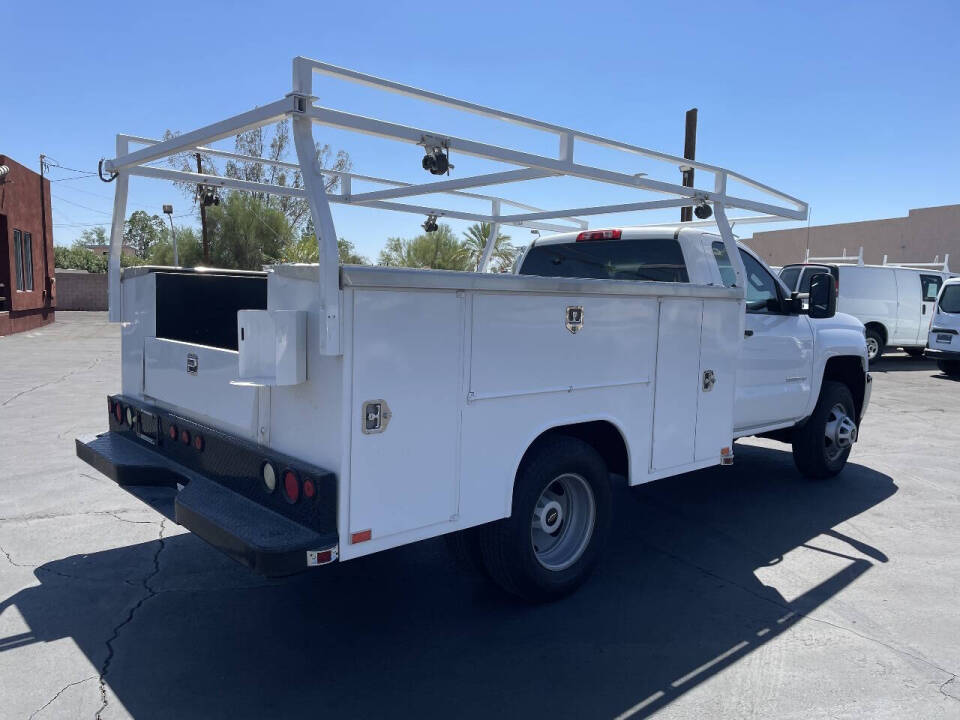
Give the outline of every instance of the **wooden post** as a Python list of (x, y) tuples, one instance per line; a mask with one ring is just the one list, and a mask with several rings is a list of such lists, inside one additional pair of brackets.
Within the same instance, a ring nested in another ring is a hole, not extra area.
[[(697, 120), (698, 112), (697, 107), (686, 111), (685, 126), (684, 159), (695, 160), (696, 148), (696, 142)], [(685, 187), (694, 187), (694, 170), (692, 167), (688, 170), (683, 171), (682, 176), (682, 185)], [(681, 208), (681, 222), (688, 222), (692, 220), (693, 206), (686, 206)]]
[[(198, 191), (202, 230), (202, 261), (204, 266), (210, 266), (209, 248), (206, 218), (206, 206), (203, 194), (203, 186), (198, 184)], [(197, 172), (202, 174), (201, 161), (201, 154), (196, 152)]]

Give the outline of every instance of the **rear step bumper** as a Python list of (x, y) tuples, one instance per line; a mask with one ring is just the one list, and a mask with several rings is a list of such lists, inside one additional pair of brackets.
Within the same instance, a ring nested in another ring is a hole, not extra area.
[[(202, 472), (170, 457), (162, 442), (156, 447), (147, 445), (134, 435), (124, 432), (122, 423), (110, 422), (114, 429), (87, 442), (76, 439), (77, 456), (120, 485), (132, 489), (147, 486), (180, 487), (174, 502), (175, 520), (211, 545), (260, 574), (271, 577), (287, 575), (336, 560), (338, 553), (338, 536), (333, 523), (326, 523), (330, 529), (318, 529), (284, 515), (256, 500), (257, 494), (251, 492), (251, 484), (259, 483), (259, 477), (239, 477), (243, 467), (231, 467), (232, 475)], [(258, 475), (261, 457), (256, 447), (191, 423), (192, 433), (205, 431), (208, 450), (230, 451), (242, 466), (244, 456), (251, 455), (252, 472)], [(298, 471), (314, 479), (318, 487), (316, 500), (320, 500), (320, 487), (336, 483), (332, 475), (306, 469), (300, 463)], [(336, 513), (334, 508), (302, 516), (315, 526)], [(264, 459), (282, 467), (289, 465), (275, 455)], [(189, 421), (170, 416), (181, 428)], [(280, 498), (268, 497), (269, 502)]]

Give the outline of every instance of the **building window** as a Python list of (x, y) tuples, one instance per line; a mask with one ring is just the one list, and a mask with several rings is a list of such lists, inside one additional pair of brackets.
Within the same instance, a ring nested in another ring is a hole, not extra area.
[(24, 279), (25, 291), (32, 291), (34, 288), (32, 242), (32, 235), (28, 232), (23, 232), (22, 248), (23, 258), (22, 262)]
[(17, 291), (30, 291), (34, 290), (33, 273), (32, 242), (32, 234), (14, 228), (13, 235), (14, 245), (15, 280)]
[(22, 251), (22, 239), (20, 230), (14, 229), (13, 233), (14, 245), (15, 279), (16, 290), (23, 290), (23, 282)]

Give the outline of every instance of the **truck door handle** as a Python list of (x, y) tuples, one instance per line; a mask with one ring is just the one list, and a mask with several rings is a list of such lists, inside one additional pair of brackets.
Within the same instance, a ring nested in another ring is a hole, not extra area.
[(744, 331), (744, 337), (749, 337), (753, 336), (754, 332), (753, 330), (749, 330), (749, 329)]

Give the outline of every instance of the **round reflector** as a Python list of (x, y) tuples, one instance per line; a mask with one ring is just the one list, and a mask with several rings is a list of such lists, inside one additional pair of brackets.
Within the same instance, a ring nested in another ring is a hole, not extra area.
[(193, 444), (194, 448), (198, 451), (203, 451), (204, 447), (204, 440), (203, 436), (198, 434), (193, 439)]
[(295, 503), (299, 500), (300, 490), (300, 482), (296, 473), (292, 470), (285, 470), (283, 474), (283, 485), (285, 497), (289, 503)]
[(310, 479), (305, 479), (303, 482), (303, 493), (305, 498), (312, 499), (315, 495), (315, 486), (314, 482)]
[(127, 406), (126, 413), (127, 424), (132, 427), (134, 425), (135, 415), (133, 408)]
[(183, 444), (188, 445), (191, 443), (191, 436), (190, 432), (186, 429), (182, 429), (180, 432), (180, 439)]
[(273, 492), (275, 489), (277, 480), (275, 468), (270, 462), (264, 462), (261, 471), (263, 482), (268, 492)]

